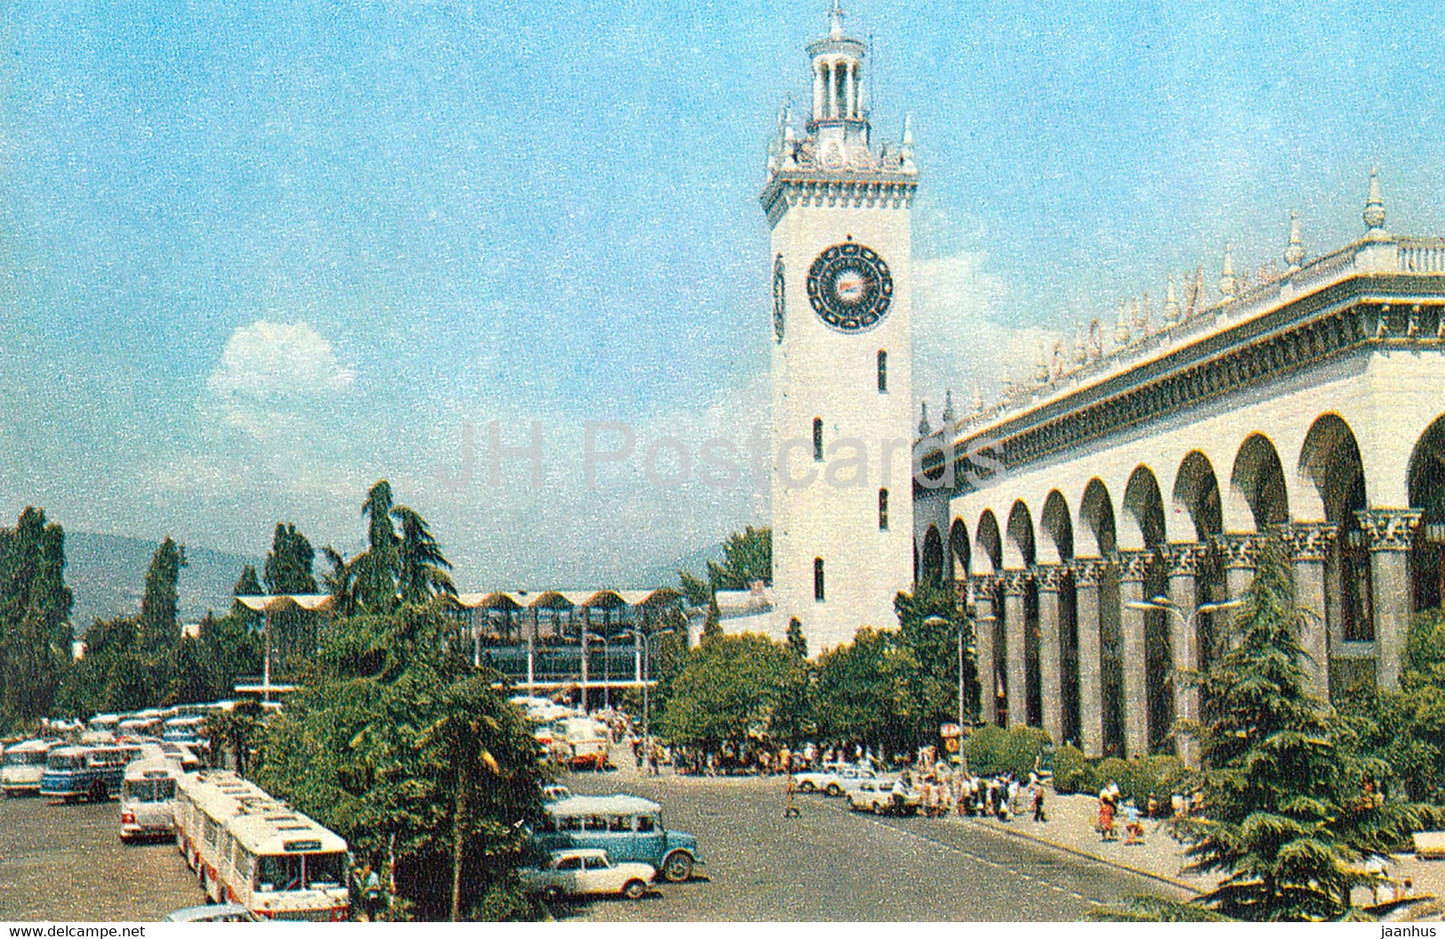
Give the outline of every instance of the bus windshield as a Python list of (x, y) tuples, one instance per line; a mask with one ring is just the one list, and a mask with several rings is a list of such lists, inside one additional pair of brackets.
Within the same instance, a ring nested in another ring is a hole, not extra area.
[(258, 892), (279, 892), (338, 887), (345, 885), (344, 872), (344, 853), (334, 852), (319, 854), (262, 855), (257, 860), (255, 883)]
[(140, 779), (126, 780), (123, 785), (123, 799), (138, 802), (159, 802), (171, 800), (175, 794), (175, 780), (168, 778)]
[(80, 769), (84, 764), (84, 756), (68, 755), (55, 756), (53, 755), (47, 760), (47, 768), (54, 770), (73, 770)]
[(42, 765), (46, 763), (46, 752), (38, 750), (17, 750), (5, 754), (5, 764), (14, 766), (31, 765)]

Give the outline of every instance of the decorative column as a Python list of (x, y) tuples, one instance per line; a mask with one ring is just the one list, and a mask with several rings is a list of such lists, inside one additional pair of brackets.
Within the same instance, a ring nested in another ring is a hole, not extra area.
[(845, 63), (844, 77), (845, 91), (845, 117), (851, 119), (855, 116), (856, 96), (855, 90), (856, 80), (856, 64), (850, 63)]
[(1397, 687), (1412, 606), (1408, 561), (1416, 526), (1422, 513), (1419, 509), (1397, 508), (1378, 508), (1357, 512), (1356, 516), (1369, 539), (1375, 622), (1376, 683), (1380, 688), (1393, 689)]
[(1329, 697), (1329, 648), (1326, 607), (1325, 564), (1328, 547), (1336, 535), (1335, 527), (1325, 522), (1296, 523), (1288, 530), (1287, 537), (1294, 578), (1296, 606), (1307, 612), (1299, 640), (1306, 657), (1302, 663), (1315, 696), (1327, 701)]
[(1229, 533), (1218, 539), (1218, 546), (1223, 555), (1226, 572), (1226, 588), (1230, 599), (1240, 599), (1246, 594), (1254, 579), (1261, 536), (1254, 533)]
[(1144, 601), (1144, 587), (1150, 555), (1146, 551), (1120, 550), (1118, 554), (1120, 569), (1120, 620), (1122, 644), (1121, 659), (1125, 754), (1129, 758), (1148, 754), (1148, 710), (1145, 641), (1145, 610), (1129, 607), (1130, 602), (1136, 603)]
[[(1199, 666), (1200, 636), (1196, 613), (1198, 605), (1198, 572), (1208, 550), (1205, 546), (1194, 544), (1171, 545), (1169, 576), (1169, 597), (1177, 613), (1170, 622), (1173, 698), (1176, 721), (1197, 722), (1200, 716), (1200, 690), (1180, 673), (1196, 671)], [(1198, 743), (1194, 736), (1175, 732), (1176, 755), (1188, 766), (1198, 767)]]
[(1103, 562), (1098, 558), (1074, 559), (1071, 565), (1075, 586), (1078, 645), (1078, 685), (1080, 728), (1079, 747), (1090, 757), (1102, 756), (1103, 739), (1101, 661), (1101, 635), (1099, 607), (1099, 588)]
[(989, 724), (997, 724), (997, 670), (994, 658), (994, 634), (996, 625), (995, 604), (995, 578), (985, 575), (976, 575), (971, 578), (976, 613), (975, 618), (975, 640), (982, 720)]
[(1041, 565), (1034, 570), (1039, 592), (1039, 622), (1040, 636), (1039, 659), (1043, 726), (1057, 746), (1063, 744), (1063, 710), (1062, 651), (1059, 594), (1066, 568), (1059, 565)]
[(824, 110), (824, 92), (825, 84), (823, 62), (815, 62), (814, 69), (813, 108), (812, 114), (815, 120), (826, 117)]
[(1003, 583), (1005, 594), (1005, 631), (1007, 679), (1006, 685), (1008, 727), (1027, 725), (1026, 635), (1025, 597), (1028, 575), (1023, 570), (1006, 571)]

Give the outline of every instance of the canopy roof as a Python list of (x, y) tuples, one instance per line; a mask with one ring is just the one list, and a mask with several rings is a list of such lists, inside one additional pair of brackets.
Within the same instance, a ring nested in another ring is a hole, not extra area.
[(661, 587), (648, 590), (559, 590), (468, 593), (458, 595), (455, 599), (456, 605), (468, 609), (520, 610), (525, 609), (613, 609), (623, 607), (657, 606), (675, 602), (681, 595), (671, 587)]
[(333, 599), (330, 594), (289, 594), (287, 595), (272, 595), (238, 596), (235, 599), (248, 609), (258, 612), (274, 612), (298, 608), (309, 611), (322, 611), (330, 608)]

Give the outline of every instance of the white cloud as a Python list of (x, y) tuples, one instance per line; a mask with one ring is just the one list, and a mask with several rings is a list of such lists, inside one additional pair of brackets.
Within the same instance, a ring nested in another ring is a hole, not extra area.
[(249, 326), (236, 329), (226, 342), (219, 365), (208, 378), (207, 387), (220, 395), (243, 397), (255, 400), (296, 397), (344, 391), (353, 385), (356, 373), (339, 362), (331, 345), (315, 328), (304, 322), (281, 324), (260, 320)]
[(1003, 279), (989, 270), (987, 253), (962, 251), (948, 256), (914, 260), (914, 397), (930, 403), (930, 417), (937, 422), (946, 389), (954, 391), (956, 410), (966, 411), (973, 384), (977, 380), (987, 400), (996, 392), (1001, 378), (1006, 375), (1017, 381), (1033, 370), (1041, 347), (1051, 350), (1061, 336), (1036, 326), (1000, 322), (1000, 312), (1009, 294)]

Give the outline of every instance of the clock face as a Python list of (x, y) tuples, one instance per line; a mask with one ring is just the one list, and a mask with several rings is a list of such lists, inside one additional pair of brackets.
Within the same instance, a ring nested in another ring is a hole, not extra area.
[(776, 257), (773, 275), (773, 324), (777, 342), (781, 343), (784, 335), (785, 319), (785, 268), (781, 253)]
[(893, 284), (888, 267), (878, 254), (866, 246), (849, 241), (825, 249), (811, 264), (807, 279), (807, 289), (812, 308), (828, 326), (843, 332), (858, 332), (872, 328), (886, 316), (891, 303)]

